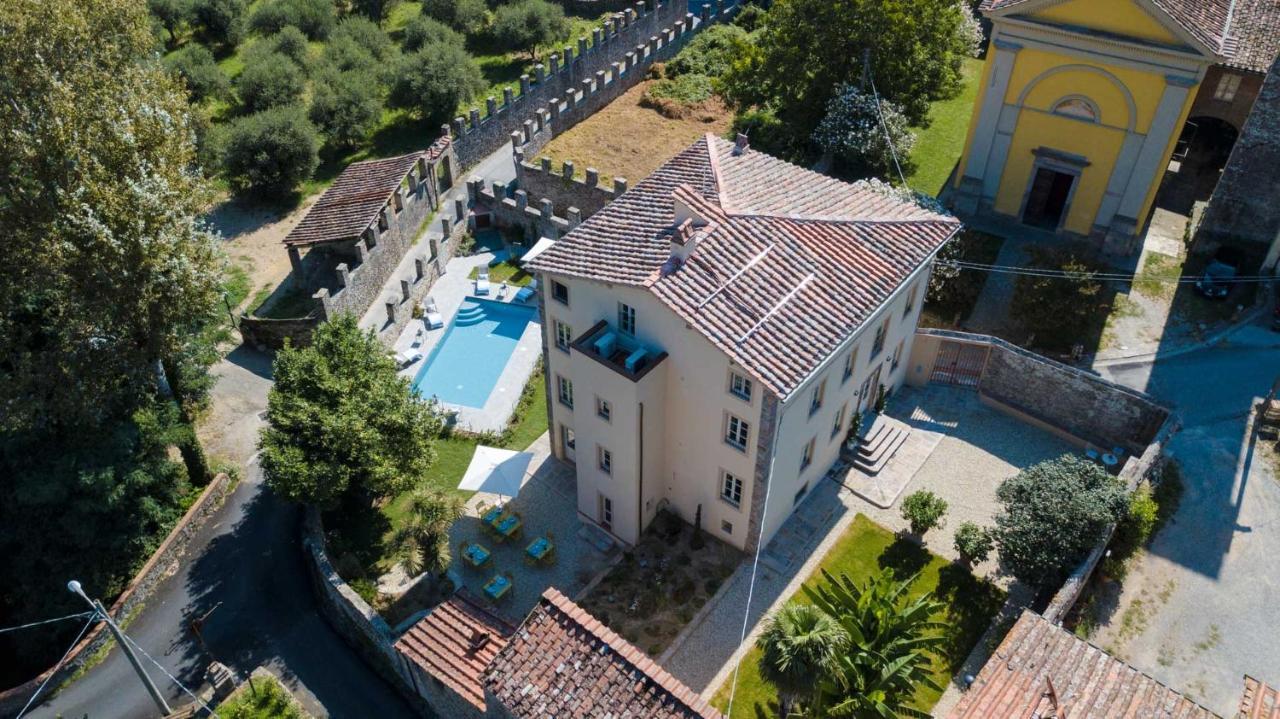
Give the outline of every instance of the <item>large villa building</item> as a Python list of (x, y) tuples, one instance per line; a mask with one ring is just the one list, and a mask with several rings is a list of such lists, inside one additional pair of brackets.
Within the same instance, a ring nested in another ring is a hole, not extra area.
[(690, 146), (529, 263), (543, 290), (544, 347), (553, 453), (576, 466), (578, 514), (630, 544), (664, 506), (730, 544), (749, 551), (768, 540), (838, 458), (853, 414), (870, 409), (880, 391), (890, 392), (902, 382), (934, 255), (960, 228), (959, 221), (862, 185), (850, 185), (749, 149), (742, 138), (736, 143), (709, 136)]

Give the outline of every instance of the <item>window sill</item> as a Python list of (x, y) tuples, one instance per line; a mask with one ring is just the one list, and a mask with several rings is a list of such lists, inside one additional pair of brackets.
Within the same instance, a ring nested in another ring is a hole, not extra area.
[(746, 446), (740, 446), (728, 441), (725, 441), (724, 444), (729, 447), (745, 454), (747, 451)]
[(751, 395), (743, 395), (729, 390), (728, 394), (733, 397), (737, 399), (745, 402), (749, 404), (751, 403)]
[(719, 496), (719, 500), (724, 504), (732, 508), (737, 511), (741, 512), (741, 502), (735, 503), (727, 498), (723, 496)]

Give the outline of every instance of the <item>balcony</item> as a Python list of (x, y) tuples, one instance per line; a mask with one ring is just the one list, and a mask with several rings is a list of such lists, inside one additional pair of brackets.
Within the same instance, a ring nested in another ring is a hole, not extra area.
[(647, 346), (632, 337), (624, 335), (611, 326), (607, 321), (602, 320), (570, 344), (573, 349), (609, 368), (632, 381), (638, 381), (667, 357), (667, 353)]

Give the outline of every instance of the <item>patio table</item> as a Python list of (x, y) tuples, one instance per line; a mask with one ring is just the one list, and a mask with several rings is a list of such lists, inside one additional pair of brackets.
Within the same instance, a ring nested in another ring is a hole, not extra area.
[(512, 514), (508, 514), (498, 521), (494, 526), (495, 530), (504, 538), (510, 538), (516, 534), (522, 527), (522, 523), (518, 515)]
[(478, 543), (471, 543), (464, 549), (463, 554), (464, 560), (473, 567), (480, 567), (487, 563), (491, 557), (490, 551), (485, 547)]
[(553, 543), (545, 537), (539, 537), (530, 544), (526, 549), (527, 555), (538, 562), (548, 557), (554, 549)]
[(481, 517), (482, 524), (493, 525), (503, 516), (505, 509), (500, 505), (496, 505), (485, 512)]
[(510, 589), (513, 583), (506, 576), (500, 575), (495, 575), (484, 585), (483, 590), (486, 596), (494, 600), (501, 599)]

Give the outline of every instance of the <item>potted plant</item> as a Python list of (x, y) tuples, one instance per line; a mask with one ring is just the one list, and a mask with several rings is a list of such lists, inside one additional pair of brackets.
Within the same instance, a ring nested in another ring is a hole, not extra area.
[(861, 432), (863, 420), (862, 412), (854, 411), (850, 419), (848, 430), (845, 441), (846, 450), (855, 451), (861, 438)]
[(965, 521), (957, 528), (954, 540), (954, 546), (960, 557), (960, 562), (967, 568), (984, 561), (990, 554), (994, 547), (994, 540), (991, 530), (980, 526), (973, 522)]
[(929, 530), (942, 525), (942, 521), (948, 507), (946, 501), (929, 490), (919, 490), (905, 497), (901, 506), (901, 516), (909, 523), (911, 535), (920, 538)]

